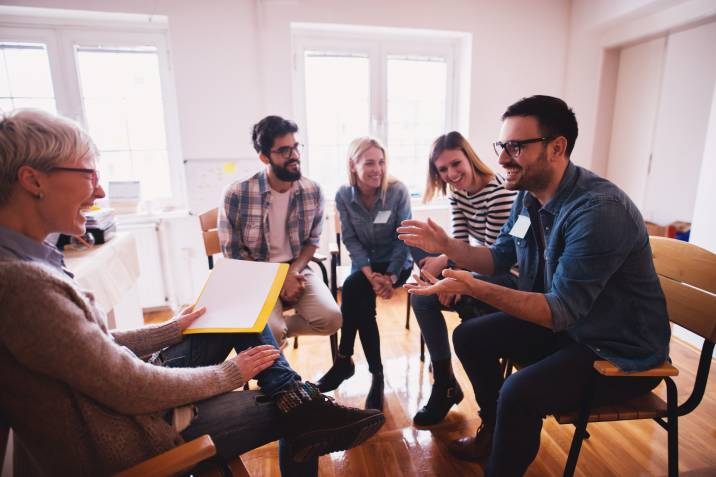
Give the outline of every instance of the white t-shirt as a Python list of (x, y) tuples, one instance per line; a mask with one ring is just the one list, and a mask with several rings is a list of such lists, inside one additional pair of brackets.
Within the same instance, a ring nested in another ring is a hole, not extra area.
[(287, 229), (287, 222), (289, 201), (294, 184), (285, 192), (281, 192), (271, 189), (271, 204), (268, 211), (269, 231), (268, 244), (269, 242), (269, 262), (287, 262), (294, 258), (292, 254)]

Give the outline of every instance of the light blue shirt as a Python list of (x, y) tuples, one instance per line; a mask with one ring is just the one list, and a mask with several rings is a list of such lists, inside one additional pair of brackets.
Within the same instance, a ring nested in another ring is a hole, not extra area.
[(412, 261), (407, 247), (399, 238), (396, 230), (402, 221), (411, 218), (410, 195), (405, 185), (398, 181), (391, 182), (383, 198), (379, 197), (370, 211), (366, 208), (360, 198), (360, 191), (355, 187), (346, 184), (337, 191), (335, 200), (340, 218), (342, 238), (351, 258), (353, 272), (373, 263), (390, 263), (385, 273), (398, 277), (403, 270), (412, 267)]
[(70, 271), (66, 269), (62, 253), (53, 245), (46, 241), (41, 243), (31, 238), (0, 225), (0, 259), (14, 259), (26, 261), (40, 262), (51, 266), (63, 272), (72, 278), (74, 276)]

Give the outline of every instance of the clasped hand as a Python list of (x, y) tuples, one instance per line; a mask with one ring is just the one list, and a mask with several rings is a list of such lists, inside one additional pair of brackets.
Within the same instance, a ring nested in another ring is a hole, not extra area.
[(282, 301), (287, 304), (294, 304), (299, 300), (305, 289), (307, 280), (306, 277), (298, 272), (289, 272), (286, 276), (280, 295)]

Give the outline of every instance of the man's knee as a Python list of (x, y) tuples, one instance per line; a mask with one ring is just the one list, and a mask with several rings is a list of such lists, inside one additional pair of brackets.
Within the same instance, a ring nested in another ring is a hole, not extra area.
[(332, 335), (340, 329), (342, 325), (342, 315), (340, 309), (336, 306), (324, 310), (310, 321), (310, 325), (317, 335)]

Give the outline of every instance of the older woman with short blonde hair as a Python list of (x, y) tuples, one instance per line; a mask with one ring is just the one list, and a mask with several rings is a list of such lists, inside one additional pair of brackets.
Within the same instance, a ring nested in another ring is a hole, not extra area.
[[(384, 419), (383, 414), (342, 407), (323, 396), (314, 385), (302, 381), (280, 354), (268, 326), (259, 334), (215, 334), (182, 336), (182, 331), (206, 311), (188, 308), (166, 323), (132, 330), (108, 330), (103, 312), (96, 307), (92, 293), (82, 289), (64, 267), (62, 253), (45, 239), (52, 232), (76, 235), (86, 232), (83, 211), (105, 195), (97, 174), (97, 149), (87, 134), (74, 122), (39, 111), (20, 111), (0, 117), (0, 340), (0, 414), (13, 430), (20, 456), (17, 467), (18, 475), (110, 475), (201, 435), (211, 434), (221, 460), (228, 461), (248, 450), (281, 437), (281, 470), (292, 475), (317, 475), (317, 455), (353, 447), (377, 431)], [(231, 392), (255, 376), (268, 399), (259, 400), (256, 391)], [(226, 360), (232, 348), (238, 355)]]

